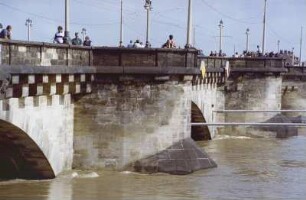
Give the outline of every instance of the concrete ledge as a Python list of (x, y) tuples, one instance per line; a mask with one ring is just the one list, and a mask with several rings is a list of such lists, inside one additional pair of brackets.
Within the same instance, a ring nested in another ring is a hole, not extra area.
[(270, 67), (268, 68), (231, 68), (231, 73), (239, 72), (240, 73), (246, 73), (250, 72), (251, 73), (268, 73), (272, 72), (273, 74), (273, 72), (278, 73), (286, 73), (289, 71), (285, 68), (280, 68)]
[[(144, 67), (140, 66), (135, 67), (127, 66), (96, 66), (98, 67), (90, 66), (32, 66), (12, 65), (14, 66), (6, 65), (1, 65), (0, 70), (1, 72), (7, 74), (27, 74), (25, 75), (34, 74), (89, 74), (87, 73), (94, 74), (121, 74), (138, 75), (142, 74), (149, 75), (200, 75), (201, 73), (200, 68), (172, 67)], [(225, 69), (221, 68), (207, 68), (206, 73), (223, 73)]]
[(96, 73), (96, 69), (95, 67), (83, 66), (56, 66), (26, 66), (18, 65), (14, 66), (2, 65), (1, 67), (0, 65), (0, 70), (4, 72), (4, 73), (13, 74), (62, 74), (85, 74), (89, 73), (91, 74)]
[(204, 152), (200, 149), (192, 139), (185, 139), (176, 143), (172, 146), (165, 150), (155, 155), (135, 162), (128, 168), (133, 171), (141, 173), (147, 173), (149, 174), (162, 172), (163, 173), (167, 173), (175, 175), (186, 175), (202, 169), (205, 169), (217, 167), (217, 164)]

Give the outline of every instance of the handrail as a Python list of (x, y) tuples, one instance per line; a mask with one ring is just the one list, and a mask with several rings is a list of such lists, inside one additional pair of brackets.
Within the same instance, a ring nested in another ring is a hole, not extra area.
[(269, 113), (276, 113), (281, 112), (279, 113), (298, 112), (306, 112), (306, 110), (214, 110), (211, 112), (220, 113), (259, 113), (261, 112), (266, 113), (264, 112)]
[(306, 123), (255, 123), (257, 122), (253, 123), (249, 122), (245, 123), (239, 122), (229, 122), (225, 123), (191, 123), (191, 126), (288, 126), (303, 127), (305, 126), (306, 128)]

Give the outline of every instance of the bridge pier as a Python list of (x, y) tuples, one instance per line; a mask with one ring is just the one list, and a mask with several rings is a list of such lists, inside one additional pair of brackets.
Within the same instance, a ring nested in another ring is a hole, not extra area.
[[(282, 81), (282, 77), (280, 76), (269, 75), (269, 76), (262, 74), (235, 74), (230, 77), (227, 83), (224, 88), (224, 109), (227, 110), (281, 110)], [(243, 113), (239, 112), (240, 113), (219, 113), (215, 115), (222, 115), (224, 122), (238, 122), (242, 123), (247, 122), (264, 122), (270, 119), (278, 113), (251, 113), (247, 112)], [(255, 130), (250, 127), (244, 127), (232, 126), (230, 127), (218, 128), (219, 133), (229, 134), (233, 133), (234, 134), (254, 134)]]
[[(74, 147), (75, 151), (73, 167), (78, 168), (108, 168), (120, 170), (126, 169), (130, 169), (150, 173), (160, 171), (165, 172), (162, 168), (162, 161), (154, 160), (154, 166), (148, 167), (148, 162), (143, 162), (142, 160), (151, 156), (157, 155), (167, 149), (171, 149), (174, 144), (182, 142), (191, 137), (191, 101), (190, 96), (192, 92), (192, 86), (190, 81), (169, 80), (164, 77), (137, 77), (125, 76), (111, 77), (101, 76), (97, 78), (97, 84), (94, 86), (92, 94), (81, 96), (75, 100), (75, 124)], [(187, 151), (194, 151), (189, 148), (176, 151), (176, 157), (182, 156), (184, 166), (182, 170), (176, 172), (176, 165), (182, 165), (182, 163), (170, 163), (174, 167), (165, 171), (175, 174), (191, 172), (199, 168), (198, 163), (197, 167), (184, 165), (189, 158), (184, 157)], [(215, 166), (214, 162), (208, 158), (206, 154), (201, 154), (200, 151), (192, 159), (196, 161), (204, 157), (208, 160), (200, 166), (211, 167)], [(139, 163), (143, 163), (146, 167), (139, 166)], [(189, 146), (195, 145), (193, 142)], [(158, 167), (156, 163), (160, 162)]]

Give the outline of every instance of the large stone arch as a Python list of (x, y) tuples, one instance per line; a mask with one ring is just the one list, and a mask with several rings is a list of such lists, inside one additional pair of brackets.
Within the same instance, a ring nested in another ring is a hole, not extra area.
[(38, 146), (24, 131), (10, 123), (2, 120), (0, 120), (0, 179), (13, 179), (17, 178), (26, 179), (47, 179), (54, 178), (55, 176), (54, 172), (48, 160), (44, 154)]
[[(211, 140), (212, 139), (210, 131), (207, 126), (203, 126), (205, 125), (201, 126), (192, 126), (191, 129), (191, 138), (196, 141), (209, 140)], [(199, 107), (193, 102), (191, 102), (191, 123), (206, 123), (205, 117)]]

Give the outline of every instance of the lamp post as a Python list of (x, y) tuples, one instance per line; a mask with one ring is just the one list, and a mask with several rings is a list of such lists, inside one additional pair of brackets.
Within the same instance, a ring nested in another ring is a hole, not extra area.
[(191, 46), (191, 42), (192, 26), (192, 0), (189, 0), (188, 5), (188, 13), (187, 28), (187, 44), (186, 42), (185, 48), (190, 48)]
[(31, 19), (29, 17), (27, 20), (26, 18), (25, 26), (27, 26), (27, 37), (28, 41), (30, 41), (31, 33), (31, 28), (33, 23)]
[(299, 60), (299, 66), (301, 66), (302, 55), (302, 51), (303, 39), (303, 27), (301, 27), (301, 32), (300, 41), (300, 45)]
[(147, 11), (147, 21), (146, 36), (146, 46), (147, 48), (151, 47), (151, 45), (149, 41), (150, 25), (150, 12), (152, 9), (152, 4), (151, 0), (145, 0), (145, 4), (144, 7)]
[(221, 55), (222, 51), (222, 43), (223, 43), (222, 39), (223, 35), (223, 31), (224, 25), (222, 19), (221, 19), (218, 26), (219, 26), (220, 35), (219, 36), (219, 52)]
[(86, 34), (87, 30), (84, 28), (83, 27), (81, 32), (83, 41), (84, 41), (87, 33)]
[(69, 28), (70, 22), (70, 0), (65, 0), (65, 26), (64, 41), (65, 44), (70, 44), (71, 38), (70, 40), (69, 32), (70, 26)]
[(278, 40), (277, 43), (277, 52), (280, 53), (280, 40)]
[(264, 10), (263, 25), (263, 31), (262, 46), (262, 53), (264, 56), (265, 50), (265, 44), (266, 40), (265, 42), (266, 36), (266, 16), (267, 4), (267, 0), (263, 0), (265, 1), (264, 6)]
[(120, 0), (121, 5), (121, 9), (120, 24), (120, 36), (119, 47), (123, 47), (123, 0)]
[(295, 62), (294, 49), (294, 47), (292, 47), (292, 53), (291, 51), (292, 55), (292, 66), (294, 66)]
[(248, 27), (246, 30), (246, 52), (250, 51), (249, 50), (249, 36), (250, 32), (249, 34), (250, 30)]

